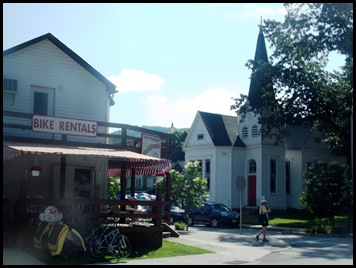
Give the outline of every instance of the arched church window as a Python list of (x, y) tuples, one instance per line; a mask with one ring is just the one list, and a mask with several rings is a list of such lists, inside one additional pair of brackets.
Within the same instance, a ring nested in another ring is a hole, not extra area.
[(248, 167), (249, 165), (249, 174), (256, 173), (256, 161), (253, 159), (252, 158), (249, 162)]

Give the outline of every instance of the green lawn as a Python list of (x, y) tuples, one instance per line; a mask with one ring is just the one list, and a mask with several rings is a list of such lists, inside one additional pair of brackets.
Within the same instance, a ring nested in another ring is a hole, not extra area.
[[(299, 228), (306, 228), (310, 219), (311, 218), (303, 214), (278, 214), (274, 213), (273, 215), (272, 212), (269, 216), (269, 225), (274, 226), (292, 227)], [(244, 215), (242, 216), (242, 220), (243, 224), (254, 224), (259, 225), (257, 211), (256, 214)]]
[[(313, 218), (307, 215), (300, 212), (290, 213), (274, 213), (272, 212), (269, 216), (269, 226), (274, 226), (300, 228), (304, 229), (307, 232), (312, 232), (313, 226)], [(353, 224), (352, 215), (350, 218), (350, 223), (347, 216), (342, 215), (335, 217), (335, 223), (336, 227), (335, 230), (331, 230), (330, 226), (328, 224), (328, 220), (325, 218), (322, 219), (322, 232), (329, 233), (336, 233), (341, 234), (348, 233)], [(249, 215), (242, 215), (242, 224), (254, 224), (259, 225), (257, 212)]]
[(144, 249), (136, 250), (131, 253), (130, 257), (126, 258), (121, 258), (117, 256), (106, 256), (100, 259), (94, 258), (87, 252), (82, 255), (80, 255), (72, 261), (68, 262), (65, 261), (59, 256), (52, 257), (44, 255), (41, 251), (31, 248), (26, 251), (47, 265), (76, 265), (101, 263), (108, 262), (115, 263), (119, 261), (126, 260), (139, 260), (155, 258), (192, 255), (198, 254), (213, 253), (207, 250), (195, 247), (173, 242), (163, 239), (162, 247), (155, 249), (150, 248), (148, 249)]

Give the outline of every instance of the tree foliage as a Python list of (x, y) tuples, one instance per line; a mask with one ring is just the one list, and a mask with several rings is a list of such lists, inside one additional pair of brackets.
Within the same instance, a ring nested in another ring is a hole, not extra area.
[[(191, 209), (195, 209), (199, 208), (202, 201), (206, 201), (205, 195), (207, 190), (207, 180), (201, 177), (201, 170), (200, 163), (197, 161), (193, 162), (189, 162), (185, 166), (182, 173), (175, 170), (171, 170), (171, 197), (172, 205), (175, 205), (181, 207), (185, 210), (185, 219), (187, 223), (188, 216)], [(166, 181), (164, 180), (157, 185), (163, 189), (165, 189), (165, 185)], [(188, 230), (188, 224), (186, 225), (186, 230)]]
[(319, 221), (319, 227), (321, 227), (321, 220), (323, 217), (327, 217), (332, 228), (335, 228), (335, 224), (334, 217), (343, 213), (352, 211), (353, 206), (352, 185), (349, 174), (348, 176), (346, 166), (334, 161), (328, 164), (323, 163), (315, 159), (312, 164), (304, 174), (305, 178), (306, 192), (302, 192), (300, 199), (301, 206), (315, 216)]
[[(243, 117), (250, 110), (262, 116), (259, 119), (262, 135), (267, 136), (273, 135), (279, 140), (285, 136), (284, 127), (287, 123), (295, 126), (303, 124), (311, 125), (313, 130), (323, 133), (324, 141), (334, 153), (347, 156), (350, 164), (351, 160), (351, 122), (353, 91), (353, 3), (286, 3), (287, 12), (284, 23), (271, 20), (264, 20), (263, 32), (273, 51), (268, 63), (260, 63), (257, 68), (253, 68), (253, 60), (248, 60), (247, 67), (253, 70), (251, 79), (261, 79), (272, 83), (264, 85), (261, 106), (253, 107), (244, 106), (247, 96), (243, 95), (234, 99), (236, 103), (230, 107)], [(338, 55), (341, 59), (345, 59), (344, 63), (339, 70), (329, 70), (328, 63), (331, 54)]]
[(186, 138), (188, 134), (188, 129), (178, 129), (180, 130), (176, 130), (173, 134), (172, 145), (172, 162), (183, 161), (184, 161), (185, 157), (185, 154), (182, 149)]
[(116, 199), (117, 195), (120, 191), (121, 187), (120, 186), (120, 178), (118, 177), (109, 177), (108, 180), (108, 199)]

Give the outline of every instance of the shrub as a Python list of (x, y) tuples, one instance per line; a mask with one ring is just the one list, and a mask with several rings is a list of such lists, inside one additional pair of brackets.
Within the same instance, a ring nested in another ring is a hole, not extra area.
[(174, 225), (176, 230), (184, 230), (186, 226), (187, 225), (183, 222), (178, 221), (180, 222), (175, 222)]

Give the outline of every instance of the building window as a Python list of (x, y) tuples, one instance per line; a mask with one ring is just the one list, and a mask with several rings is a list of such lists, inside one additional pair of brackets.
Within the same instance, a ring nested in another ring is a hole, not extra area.
[(17, 93), (17, 86), (18, 82), (17, 80), (9, 79), (3, 79), (3, 92), (13, 93)]
[(252, 158), (249, 162), (249, 174), (255, 174), (256, 172), (256, 161), (253, 159)]
[(89, 200), (92, 196), (92, 188), (93, 186), (91, 177), (91, 173), (92, 173), (91, 169), (81, 168), (75, 168), (74, 173), (74, 196), (77, 197), (83, 197)]
[(253, 125), (252, 128), (252, 137), (256, 137), (259, 136), (259, 133), (257, 125)]
[(48, 115), (48, 93), (34, 92), (34, 114), (41, 115)]
[(242, 138), (247, 138), (248, 136), (248, 129), (245, 125), (242, 129)]
[(286, 193), (289, 194), (290, 194), (291, 190), (291, 178), (290, 165), (290, 161), (286, 161)]
[(198, 134), (197, 136), (197, 140), (203, 140), (204, 138), (204, 134)]
[(141, 177), (137, 177), (136, 179), (135, 177), (135, 186), (138, 188), (142, 188), (141, 183), (142, 185), (141, 181), (142, 183), (142, 178)]
[(199, 168), (200, 174), (201, 178), (203, 176), (202, 171), (203, 161), (201, 160), (195, 160), (199, 162), (200, 170)]
[(209, 191), (210, 189), (210, 159), (206, 159), (205, 162), (205, 174), (204, 176), (207, 180), (207, 187)]
[(204, 167), (203, 164), (203, 160), (193, 160), (189, 162), (195, 162), (195, 161), (199, 162), (199, 170), (201, 178), (203, 178), (207, 179), (207, 183), (208, 191), (210, 188), (210, 167), (211, 167), (210, 163), (210, 159), (206, 159), (204, 162)]
[(276, 193), (276, 171), (277, 169), (276, 164), (276, 160), (274, 159), (270, 159), (270, 193)]
[(309, 167), (314, 163), (312, 161), (308, 161), (307, 164), (307, 169), (309, 169)]

